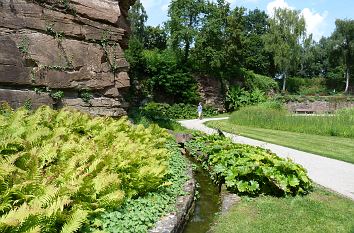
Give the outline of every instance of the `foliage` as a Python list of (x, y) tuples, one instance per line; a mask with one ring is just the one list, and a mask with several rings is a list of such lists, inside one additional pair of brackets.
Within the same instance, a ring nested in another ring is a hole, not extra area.
[(216, 2), (207, 2), (205, 9), (205, 14), (202, 20), (200, 31), (197, 35), (195, 41), (195, 47), (192, 52), (193, 63), (196, 68), (196, 71), (219, 78), (229, 79), (234, 76), (241, 63), (242, 57), (243, 36), (244, 18), (243, 20), (244, 9), (237, 7), (231, 11), (229, 3), (223, 0), (220, 0)]
[(162, 27), (160, 29), (160, 26), (152, 27), (154, 26), (147, 26), (145, 31), (144, 40), (144, 48), (149, 50), (154, 49), (156, 49), (163, 50), (167, 48), (167, 36), (166, 29)]
[(60, 90), (56, 91), (54, 91), (50, 93), (50, 96), (55, 100), (61, 100), (64, 96), (64, 92)]
[(92, 98), (93, 98), (93, 95), (90, 90), (84, 89), (79, 92), (79, 96), (85, 103), (89, 103)]
[(278, 91), (279, 87), (278, 88), (278, 83), (273, 79), (270, 77), (254, 73), (253, 71), (242, 69), (242, 74), (244, 78), (244, 82), (245, 88), (249, 90), (253, 90), (258, 89), (266, 93)]
[(284, 146), (298, 150), (307, 152), (326, 157), (347, 162), (354, 164), (354, 158), (353, 154), (354, 148), (354, 139), (350, 138), (317, 135), (313, 134), (309, 134), (269, 129), (247, 126), (237, 125), (226, 120), (220, 121), (210, 121), (206, 123), (207, 126), (225, 131), (234, 134), (278, 145)]
[(24, 36), (21, 40), (19, 46), (18, 44), (18, 48), (20, 51), (24, 56), (28, 56), (29, 52), (29, 48), (30, 44), (29, 39), (27, 36)]
[(137, 39), (139, 42), (143, 43), (145, 35), (145, 28), (146, 30), (145, 24), (147, 20), (148, 16), (147, 15), (144, 7), (140, 0), (136, 0), (133, 6), (130, 8), (128, 16), (130, 22), (130, 26), (132, 33), (133, 37)]
[(332, 103), (337, 104), (344, 102), (350, 101), (354, 101), (354, 97), (352, 96), (341, 95), (323, 96), (314, 95), (316, 96), (293, 95), (275, 95), (272, 99), (276, 101), (283, 102), (283, 103), (294, 102), (303, 102), (308, 101), (312, 102), (317, 101), (323, 101)]
[(168, 151), (172, 154), (169, 157), (169, 167), (167, 175), (165, 176), (163, 185), (159, 187), (157, 191), (148, 193), (145, 195), (136, 199), (132, 199), (125, 202), (118, 210), (105, 213), (99, 218), (103, 230), (109, 232), (123, 232), (130, 233), (145, 232), (154, 225), (155, 222), (166, 213), (174, 211), (175, 209), (176, 198), (179, 196), (184, 195), (183, 186), (188, 177), (186, 175), (186, 171), (187, 163), (181, 154), (177, 144), (171, 140), (167, 144)]
[(168, 15), (170, 19), (167, 23), (170, 35), (170, 40), (171, 46), (174, 52), (181, 58), (181, 62), (186, 64), (188, 61), (191, 47), (194, 41), (200, 22), (202, 16), (202, 12), (205, 4), (204, 0), (173, 0), (169, 6)]
[(349, 85), (351, 73), (352, 70), (354, 73), (354, 65), (353, 67), (354, 59), (354, 20), (343, 20), (337, 19), (335, 23), (336, 27), (335, 31), (332, 36), (335, 38), (336, 44), (335, 50), (336, 49), (340, 51), (342, 55), (343, 65), (345, 66), (345, 70), (346, 84), (344, 92), (347, 93), (349, 89)]
[(278, 72), (282, 75), (283, 81), (283, 91), (285, 91), (286, 85), (286, 80), (287, 76), (290, 71), (295, 69), (299, 63), (301, 48), (300, 44), (300, 40), (305, 34), (305, 20), (303, 16), (298, 11), (287, 9), (277, 8), (274, 12), (274, 17), (269, 20), (269, 31), (264, 35), (266, 50), (273, 54), (274, 58), (274, 62), (277, 67)]
[[(165, 103), (159, 103), (151, 102), (147, 104), (141, 109), (142, 114), (151, 119), (156, 119), (154, 120), (163, 119), (190, 119), (197, 118), (197, 105), (185, 104), (182, 103), (170, 105)], [(209, 117), (217, 115), (218, 113), (216, 109), (210, 106), (203, 106), (203, 116), (205, 117)]]
[(267, 194), (279, 196), (306, 194), (311, 190), (311, 182), (307, 175), (306, 170), (301, 166), (296, 164), (288, 159), (283, 159), (277, 156), (270, 151), (259, 147), (254, 147), (246, 145), (233, 143), (230, 139), (216, 135), (203, 136), (195, 137), (192, 141), (187, 143), (187, 147), (191, 150), (191, 154), (203, 163), (204, 167), (208, 169), (214, 181), (219, 183), (225, 182), (227, 188), (234, 192), (251, 195)]
[(287, 111), (283, 109), (280, 110), (276, 109), (270, 109), (260, 105), (261, 106), (253, 106), (245, 107), (236, 112), (233, 113), (230, 118), (230, 122), (239, 125), (270, 129), (287, 131), (311, 134), (320, 135), (336, 136), (343, 137), (354, 138), (354, 110), (345, 110), (337, 112), (334, 116), (301, 116), (289, 115)]
[(155, 125), (146, 129), (142, 126), (134, 126), (124, 118), (117, 120), (109, 118), (92, 118), (88, 115), (79, 112), (66, 109), (59, 111), (52, 110), (48, 107), (42, 107), (32, 114), (23, 108), (15, 112), (6, 108), (1, 111), (0, 120), (0, 225), (0, 232), (74, 232), (88, 224), (87, 218), (92, 218), (105, 211), (118, 208), (128, 198), (141, 196), (159, 189), (164, 182), (164, 178), (167, 173), (168, 160), (169, 156), (165, 147), (166, 138), (170, 138), (166, 132)]
[(234, 86), (229, 89), (226, 95), (226, 101), (225, 99), (227, 109), (230, 111), (233, 111), (245, 106), (252, 105), (263, 102), (267, 99), (265, 95), (261, 90), (257, 89), (255, 89), (251, 92), (245, 90), (245, 89), (241, 88), (238, 86)]
[(313, 95), (326, 94), (326, 85), (325, 81), (327, 81), (323, 78), (307, 78), (293, 77), (289, 77), (287, 81), (288, 83), (288, 92), (292, 93), (296, 93), (302, 95)]
[(197, 92), (197, 84), (195, 80), (191, 74), (183, 67), (179, 65), (177, 57), (170, 51), (166, 50), (160, 53), (155, 50), (153, 51), (144, 51), (144, 56), (146, 67), (146, 72), (149, 79), (146, 80), (146, 85), (148, 89), (148, 93), (152, 95), (152, 99), (156, 101), (166, 101), (172, 103), (195, 103), (199, 101), (199, 96)]
[(244, 32), (245, 36), (243, 54), (244, 60), (242, 65), (247, 69), (254, 71), (255, 73), (274, 77), (273, 59), (271, 54), (266, 51), (264, 41), (262, 37), (267, 33), (269, 29), (268, 16), (265, 12), (258, 9), (249, 10), (245, 16), (245, 27)]
[(138, 109), (132, 109), (129, 114), (129, 118), (132, 119), (135, 124), (140, 124), (146, 126), (144, 127), (149, 127), (150, 125), (155, 124), (162, 128), (168, 129), (177, 132), (189, 132), (189, 130), (183, 127), (180, 123), (175, 120), (169, 118), (155, 117), (146, 116), (143, 111), (142, 111)]

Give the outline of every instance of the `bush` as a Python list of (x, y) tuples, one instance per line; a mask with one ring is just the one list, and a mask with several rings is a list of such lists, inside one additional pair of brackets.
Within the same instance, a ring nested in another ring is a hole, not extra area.
[(242, 72), (244, 79), (244, 84), (246, 89), (251, 91), (254, 90), (258, 89), (262, 91), (263, 92), (268, 93), (274, 91), (278, 91), (279, 89), (278, 83), (273, 79), (270, 77), (254, 73), (253, 71), (246, 70), (242, 70)]
[[(182, 103), (170, 105), (165, 103), (160, 103), (150, 102), (140, 109), (142, 114), (150, 119), (156, 120), (169, 119), (190, 119), (197, 118), (197, 106), (190, 104), (184, 104)], [(203, 117), (209, 117), (214, 116), (218, 114), (217, 110), (215, 108), (208, 106), (203, 106)]]
[(252, 195), (266, 194), (280, 196), (306, 194), (310, 191), (312, 187), (311, 182), (304, 168), (288, 159), (282, 159), (270, 151), (262, 148), (233, 143), (230, 139), (214, 135), (209, 136), (203, 136), (195, 137), (193, 141), (188, 142), (187, 146), (191, 151), (192, 156), (203, 163), (204, 168), (208, 169), (214, 181), (218, 183), (225, 183), (228, 190), (238, 193)]
[(193, 76), (182, 67), (178, 62), (177, 58), (174, 53), (168, 50), (162, 51), (153, 50), (151, 51), (147, 50), (143, 52), (146, 65), (146, 76), (149, 77), (144, 84), (147, 86), (149, 94), (152, 96), (154, 101), (166, 101), (170, 103), (197, 103), (200, 98), (197, 89), (197, 84)]
[(326, 88), (325, 79), (323, 78), (305, 78), (295, 77), (291, 77), (287, 79), (287, 91), (291, 93), (294, 93), (302, 95), (313, 95), (326, 94), (327, 92)]
[(23, 108), (15, 112), (5, 107), (0, 112), (0, 228), (0, 232), (76, 232), (79, 228), (87, 226), (89, 218), (93, 218), (99, 214), (106, 211), (116, 209), (129, 199), (138, 197), (159, 189), (164, 183), (168, 174), (168, 167), (169, 153), (165, 147), (166, 139), (170, 137), (166, 131), (156, 126), (152, 126), (146, 129), (142, 126), (133, 126), (124, 118), (117, 120), (99, 117), (93, 118), (86, 114), (66, 109), (55, 111), (47, 107), (42, 107), (32, 114)]
[(244, 89), (237, 86), (234, 86), (229, 89), (226, 94), (226, 101), (225, 99), (226, 106), (228, 111), (233, 111), (245, 106), (252, 105), (266, 101), (267, 97), (266, 98), (265, 93), (258, 89), (255, 89), (251, 92), (249, 92)]

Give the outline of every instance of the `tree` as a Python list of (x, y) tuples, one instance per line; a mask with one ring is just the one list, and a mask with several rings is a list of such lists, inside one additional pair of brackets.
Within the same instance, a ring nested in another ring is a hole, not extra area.
[(288, 73), (292, 70), (296, 69), (297, 65), (298, 65), (301, 53), (301, 48), (300, 39), (304, 36), (306, 31), (305, 26), (305, 21), (303, 16), (301, 16), (299, 11), (277, 8), (279, 9), (275, 9), (274, 15), (269, 21), (269, 31), (264, 37), (266, 49), (273, 54), (275, 64), (283, 79), (283, 86), (282, 90), (285, 91), (286, 87), (286, 80)]
[(167, 23), (170, 33), (170, 37), (172, 49), (178, 54), (182, 54), (182, 62), (187, 63), (189, 58), (190, 52), (191, 47), (194, 42), (201, 21), (203, 9), (205, 5), (204, 0), (172, 0), (172, 1), (169, 7), (168, 15), (170, 19)]
[(272, 69), (273, 64), (273, 59), (271, 54), (265, 50), (264, 39), (263, 41), (262, 36), (267, 32), (269, 27), (267, 14), (265, 12), (258, 9), (248, 12), (245, 16), (245, 39), (243, 51), (244, 61), (244, 67), (250, 70), (252, 70), (259, 74), (268, 75), (274, 76), (274, 72)]
[(354, 64), (353, 66), (354, 60), (354, 20), (343, 20), (337, 19), (335, 23), (336, 24), (336, 28), (334, 34), (333, 32), (333, 37), (334, 37), (337, 43), (335, 49), (341, 51), (343, 59), (343, 64), (345, 68), (344, 74), (346, 82), (345, 89), (344, 93), (347, 93), (349, 89), (350, 75), (352, 68), (353, 70)]
[(230, 4), (223, 0), (219, 0), (215, 3), (209, 2), (206, 8), (205, 15), (202, 22), (202, 27), (196, 38), (195, 47), (193, 51), (193, 60), (199, 72), (220, 78), (233, 76), (229, 75), (240, 68), (242, 57), (242, 40), (244, 26), (243, 19), (244, 9), (236, 7), (234, 10), (230, 11)]
[(142, 44), (144, 39), (145, 33), (145, 24), (148, 18), (147, 14), (144, 7), (140, 1), (141, 0), (136, 0), (135, 4), (130, 8), (128, 16), (131, 26), (132, 33), (132, 37), (134, 37), (138, 39)]
[(147, 26), (145, 31), (144, 40), (144, 45), (145, 49), (154, 49), (156, 48), (160, 50), (163, 50), (167, 48), (167, 34), (164, 28), (160, 28), (160, 26), (152, 27), (154, 26)]

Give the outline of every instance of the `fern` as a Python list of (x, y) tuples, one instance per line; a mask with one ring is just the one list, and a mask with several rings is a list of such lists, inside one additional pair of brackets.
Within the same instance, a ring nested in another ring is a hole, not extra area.
[(72, 214), (70, 218), (67, 222), (63, 227), (60, 232), (63, 233), (73, 233), (77, 231), (82, 225), (85, 221), (88, 214), (88, 212), (84, 210), (78, 209), (79, 210), (75, 210), (73, 214)]
[(147, 193), (156, 190), (162, 185), (167, 169), (168, 154), (165, 148), (165, 143), (168, 136), (167, 132), (155, 126), (148, 128), (133, 125), (125, 118), (117, 120), (108, 118), (93, 118), (86, 114), (66, 109), (55, 111), (47, 107), (42, 107), (32, 113), (23, 108), (16, 111), (6, 109), (0, 111), (0, 228), (0, 232), (74, 232), (87, 223), (86, 219), (106, 210), (118, 208), (125, 199)]

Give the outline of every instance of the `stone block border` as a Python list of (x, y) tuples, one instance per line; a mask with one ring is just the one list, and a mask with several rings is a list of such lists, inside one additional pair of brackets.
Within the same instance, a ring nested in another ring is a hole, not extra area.
[(150, 233), (175, 233), (182, 232), (184, 227), (194, 210), (194, 203), (195, 205), (194, 199), (196, 188), (196, 181), (193, 174), (192, 166), (190, 162), (188, 162), (187, 175), (190, 179), (185, 182), (183, 190), (186, 192), (186, 195), (178, 197), (176, 203), (176, 211), (173, 212), (161, 218), (156, 224), (154, 228), (148, 231)]

